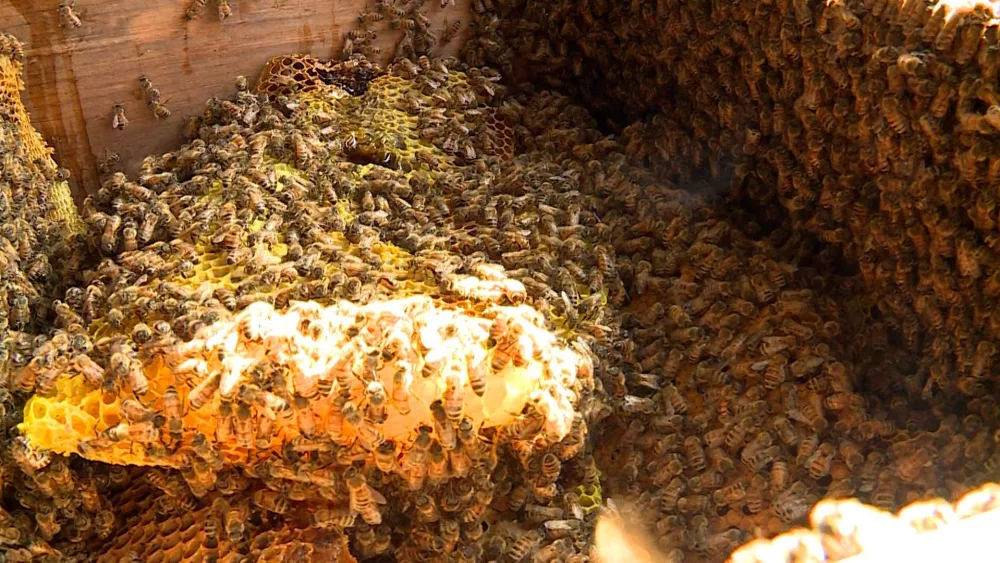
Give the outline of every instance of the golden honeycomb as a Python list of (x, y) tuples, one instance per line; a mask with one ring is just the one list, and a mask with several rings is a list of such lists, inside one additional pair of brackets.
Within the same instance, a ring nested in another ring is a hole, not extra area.
[[(236, 466), (269, 450), (280, 453), (283, 445), (314, 434), (336, 436), (335, 440), (349, 445), (365, 430), (344, 423), (343, 406), (336, 407), (337, 396), (364, 400), (366, 386), (377, 384), (394, 399), (384, 399), (385, 418), (376, 424), (382, 440), (393, 440), (406, 448), (414, 428), (434, 425), (430, 405), (449, 391), (453, 376), (459, 389), (460, 417), (468, 417), (476, 428), (494, 428), (512, 424), (530, 400), (540, 410), (546, 435), (558, 442), (568, 433), (577, 399), (571, 391), (578, 367), (584, 360), (546, 331), (539, 313), (526, 306), (489, 306), (478, 313), (473, 305), (452, 305), (417, 295), (359, 306), (343, 301), (327, 308), (293, 301), (285, 312), (276, 312), (269, 303), (255, 302), (229, 320), (221, 320), (199, 331), (194, 338), (143, 367), (150, 389), (141, 399), (147, 407), (164, 414), (167, 387), (173, 385), (188, 406), (174, 441), (187, 444), (198, 433), (209, 437), (221, 454)], [(22, 432), (33, 448), (115, 464), (182, 466), (188, 461), (182, 456), (147, 455), (143, 446), (151, 442), (125, 439), (94, 446), (111, 429), (128, 421), (122, 411), (122, 399), (137, 393), (134, 388), (117, 397), (88, 385), (84, 376), (69, 371), (57, 380), (54, 395), (31, 397), (26, 406)], [(243, 439), (238, 430), (223, 438), (217, 426), (236, 422), (220, 416), (220, 402), (234, 400), (245, 385), (263, 385), (251, 376), (251, 369), (268, 369), (269, 361), (291, 373), (283, 389), (276, 383), (266, 385), (268, 399), (282, 405), (255, 404), (256, 415), (277, 418), (272, 436)], [(497, 371), (486, 366), (502, 353), (486, 345), (496, 322), (520, 332), (541, 360), (528, 356), (519, 366), (509, 360)], [(380, 351), (392, 343), (399, 360), (380, 362), (371, 381), (353, 379), (351, 367), (365, 359), (354, 351), (351, 330), (365, 333), (368, 346)], [(313, 397), (327, 378), (321, 400), (309, 402), (315, 428), (305, 432), (292, 413), (291, 397)], [(429, 372), (417, 373), (418, 366), (430, 364), (429, 352), (451, 346), (463, 351), (459, 357), (438, 352), (441, 371), (439, 378), (428, 378)], [(193, 406), (194, 391), (213, 379), (216, 390)], [(406, 369), (404, 391), (394, 378), (400, 369)], [(351, 350), (351, 357), (330, 356), (330, 350)], [(333, 380), (333, 370), (344, 372)], [(406, 393), (398, 404), (397, 393)], [(154, 443), (161, 440), (157, 429)]]
[[(117, 536), (110, 545), (106, 546), (96, 561), (105, 562), (136, 561), (178, 561), (198, 558), (222, 561), (237, 561), (246, 557), (263, 561), (289, 560), (311, 562), (356, 563), (347, 546), (347, 537), (324, 532), (328, 536), (320, 540), (318, 530), (279, 527), (260, 532), (251, 538), (232, 535), (236, 532), (234, 519), (246, 514), (237, 507), (214, 501), (194, 511), (163, 517), (157, 515), (157, 505), (167, 495), (140, 481), (139, 485), (131, 488), (118, 498), (120, 516), (124, 521), (125, 532)], [(234, 549), (234, 543), (247, 542), (245, 550)]]
[(334, 70), (333, 65), (307, 55), (276, 56), (267, 62), (258, 80), (255, 91), (274, 97), (308, 93), (318, 91), (328, 91), (328, 86), (337, 86), (343, 88), (356, 78), (359, 84), (365, 84), (380, 74), (380, 70), (366, 61), (361, 61), (352, 67), (350, 73), (345, 73), (340, 69)]
[[(33, 340), (32, 358), (10, 374), (20, 392), (34, 391), (25, 406), (17, 449), (25, 472), (48, 476), (47, 461), (71, 453), (87, 460), (134, 467), (155, 466), (149, 481), (165, 495), (157, 507), (169, 524), (149, 534), (151, 556), (171, 558), (218, 549), (222, 558), (238, 546), (209, 543), (198, 530), (210, 513), (180, 510), (217, 501), (283, 515), (294, 502), (303, 517), (291, 524), (348, 533), (362, 556), (383, 553), (394, 543), (413, 555), (438, 549), (425, 531), (428, 505), (456, 516), (446, 522), (451, 551), (474, 554), (494, 488), (491, 471), (525, 472), (506, 481), (553, 499), (564, 463), (574, 475), (586, 434), (586, 419), (602, 415), (593, 380), (593, 352), (574, 332), (599, 317), (604, 292), (565, 285), (594, 318), (571, 320), (568, 300), (539, 311), (530, 300), (541, 292), (507, 275), (503, 266), (475, 256), (466, 261), (468, 234), (420, 235), (446, 220), (440, 188), (471, 171), (469, 157), (459, 161), (417, 134), (420, 115), (445, 111), (452, 86), (474, 110), (479, 101), (459, 71), (449, 68), (438, 99), (420, 95), (391, 69), (354, 96), (335, 84), (271, 102), (240, 89), (233, 100), (208, 102), (197, 139), (173, 153), (146, 159), (136, 182), (116, 173), (84, 204), (85, 246), (98, 259), (52, 308), (57, 328), (48, 338)], [(123, 530), (103, 553), (112, 559), (138, 550), (136, 532)], [(473, 140), (491, 132), (492, 114), (474, 111), (463, 117)], [(595, 512), (599, 483), (584, 477), (579, 518)], [(296, 546), (268, 548), (261, 557), (318, 549), (317, 540)], [(257, 118), (269, 125), (256, 132), (234, 129), (233, 124)], [(195, 170), (222, 164), (227, 171), (211, 178)], [(421, 220), (422, 200), (434, 206), (434, 221)], [(57, 537), (62, 522), (43, 518), (49, 534)], [(414, 215), (393, 226), (391, 208)], [(387, 522), (415, 535), (386, 535)], [(351, 78), (352, 65), (326, 68)], [(227, 147), (245, 148), (246, 161)], [(391, 151), (391, 160), (370, 157)], [(269, 532), (255, 523), (260, 539)]]
[[(18, 93), (25, 88), (21, 77), (22, 61), (4, 56), (0, 58), (0, 113), (11, 116), (9, 122), (18, 127), (17, 136), (26, 154), (28, 162), (34, 162), (40, 159), (54, 167), (51, 159), (52, 149), (47, 146), (39, 133), (31, 126), (29, 118)], [(67, 181), (53, 182), (49, 190), (49, 196), (52, 200), (52, 221), (63, 221), (74, 232), (82, 232), (83, 226), (79, 219)], [(5, 158), (10, 158), (9, 152)]]

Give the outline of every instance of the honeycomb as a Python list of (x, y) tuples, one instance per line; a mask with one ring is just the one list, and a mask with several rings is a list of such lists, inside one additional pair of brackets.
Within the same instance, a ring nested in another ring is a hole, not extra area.
[[(606, 415), (594, 378), (594, 354), (582, 329), (602, 318), (606, 290), (574, 282), (561, 288), (574, 296), (538, 307), (543, 288), (507, 275), (505, 267), (468, 247), (471, 225), (454, 230), (442, 194), (475, 177), (471, 154), (449, 155), (419, 123), (454, 112), (471, 149), (505, 126), (483, 104), (460, 70), (426, 65), (441, 84), (435, 97), (416, 94), (404, 66), (392, 67), (350, 94), (340, 84), (360, 80), (355, 61), (329, 66), (322, 90), (258, 97), (239, 85), (233, 100), (210, 100), (198, 123), (198, 137), (174, 153), (146, 158), (136, 182), (116, 173), (83, 205), (84, 247), (93, 258), (81, 281), (53, 303), (54, 332), (32, 341), (31, 359), (16, 366), (10, 380), (27, 398), (17, 446), (26, 472), (47, 472), (46, 463), (64, 455), (131, 468), (148, 467), (148, 482), (164, 494), (128, 528), (116, 526), (100, 557), (130, 557), (129, 552), (172, 558), (203, 553), (246, 553), (243, 543), (219, 543), (198, 531), (221, 511), (203, 512), (208, 504), (273, 516), (248, 523), (256, 538), (267, 538), (272, 525), (304, 539), (294, 546), (269, 548), (260, 557), (314, 553), (337, 533), (349, 538), (352, 553), (371, 558), (395, 546), (416, 558), (441, 550), (428, 527), (444, 514), (445, 551), (474, 559), (486, 527), (518, 516), (493, 516), (494, 470), (509, 475), (502, 483), (553, 501), (560, 497), (560, 478), (587, 483), (569, 526), (578, 527), (595, 512), (599, 484), (582, 458), (587, 422)], [(57, 538), (71, 513), (56, 509), (47, 529)], [(130, 488), (113, 493), (115, 506), (126, 506)], [(157, 531), (143, 531), (152, 520), (168, 523)]]
[[(414, 428), (434, 425), (431, 405), (457, 385), (460, 410), (453, 418), (456, 422), (466, 416), (476, 428), (494, 428), (512, 424), (530, 401), (543, 417), (543, 432), (556, 442), (566, 436), (572, 421), (574, 404), (579, 400), (571, 392), (581, 358), (545, 329), (538, 313), (526, 306), (489, 306), (478, 313), (473, 305), (450, 305), (417, 295), (359, 306), (343, 301), (327, 308), (293, 301), (284, 313), (263, 302), (253, 303), (229, 321), (219, 321), (199, 331), (193, 339), (166, 352), (165, 358), (143, 366), (150, 386), (142, 401), (156, 412), (167, 412), (165, 393), (171, 384), (186, 401), (186, 413), (172, 432), (176, 445), (189, 444), (197, 433), (209, 437), (228, 462), (236, 466), (269, 450), (280, 453), (283, 445), (318, 435), (338, 436), (334, 440), (348, 446), (366, 429), (344, 424), (345, 407), (336, 403), (338, 397), (363, 401), (368, 387), (379, 386), (383, 395), (381, 422), (374, 423), (382, 439), (406, 445)], [(154, 440), (123, 440), (96, 445), (110, 429), (128, 421), (122, 410), (122, 399), (88, 386), (86, 378), (70, 370), (58, 379), (53, 396), (33, 396), (26, 405), (22, 433), (35, 448), (114, 464), (182, 466), (188, 461), (182, 456), (147, 455), (143, 445), (161, 440), (159, 428)], [(263, 396), (255, 405), (255, 428), (261, 415), (276, 419), (272, 436), (241, 436), (237, 430), (224, 439), (216, 427), (236, 423), (220, 414), (220, 402), (230, 402), (252, 386)], [(518, 362), (496, 360), (504, 350), (488, 346), (495, 323), (519, 333), (530, 353)], [(365, 360), (363, 349), (356, 349), (350, 332), (361, 332), (366, 347), (380, 352), (393, 345), (393, 357), (370, 367), (371, 375), (357, 380), (352, 375)], [(292, 412), (293, 397), (313, 397), (321, 387), (321, 400), (309, 403), (315, 428), (305, 432)], [(263, 382), (251, 372), (280, 369), (295, 375), (282, 382)], [(194, 389), (202, 389), (210, 380), (217, 389), (193, 405)], [(436, 349), (440, 359), (428, 359)], [(395, 378), (404, 369), (405, 380)], [(424, 366), (438, 364), (433, 372)], [(476, 280), (487, 291), (491, 286)], [(137, 393), (131, 388), (123, 396)]]
[[(118, 499), (119, 513), (124, 520), (124, 533), (116, 537), (96, 560), (103, 563), (140, 560), (157, 561), (180, 561), (195, 558), (209, 558), (219, 561), (237, 561), (248, 557), (260, 561), (290, 560), (308, 562), (356, 563), (347, 546), (347, 537), (313, 529), (284, 526), (262, 531), (252, 538), (244, 538), (237, 535), (235, 519), (246, 514), (237, 506), (228, 506), (216, 497), (206, 506), (184, 513), (164, 517), (157, 514), (157, 507), (168, 495), (141, 481), (139, 485), (131, 488)], [(233, 545), (244, 541), (246, 546), (237, 550)], [(320, 534), (328, 536), (319, 539)]]
[[(465, 110), (476, 96), (472, 83), (459, 73), (442, 72), (426, 79), (429, 89), (413, 91), (404, 72), (384, 74), (362, 59), (345, 61), (334, 73), (330, 66), (307, 56), (285, 57), (269, 60), (254, 90), (272, 97), (298, 95), (300, 104), (308, 108), (304, 115), (325, 126), (323, 134), (345, 142), (353, 135), (356, 148), (350, 158), (384, 160), (391, 157), (391, 166), (401, 166), (405, 170), (420, 167), (436, 170), (439, 165), (451, 164), (468, 149), (451, 143), (440, 130), (447, 120), (448, 127), (462, 130), (468, 142), (482, 140), (472, 150), (509, 159), (513, 154), (513, 132), (508, 122), (492, 107), (474, 107), (475, 121), (466, 118)], [(477, 75), (476, 83), (483, 93), (495, 91), (489, 79)], [(469, 139), (469, 132), (479, 123), (485, 124), (486, 131)], [(418, 150), (427, 162), (418, 163), (413, 159)], [(436, 131), (429, 123), (438, 125)]]
[[(25, 152), (28, 162), (43, 161), (54, 167), (51, 159), (52, 149), (46, 145), (40, 134), (31, 125), (30, 120), (21, 101), (19, 92), (25, 88), (21, 77), (22, 67), (21, 59), (0, 56), (0, 112), (10, 117), (9, 122), (18, 126), (17, 137)], [(74, 232), (83, 232), (83, 226), (79, 218), (67, 181), (57, 181), (49, 189), (52, 205), (49, 219), (57, 222), (62, 221)], [(13, 50), (16, 39), (8, 39), (4, 36), (5, 45), (0, 45), (0, 51)]]
[(297, 95), (320, 91), (328, 94), (328, 86), (337, 86), (349, 94), (362, 95), (369, 82), (381, 73), (379, 69), (366, 61), (359, 63), (346, 73), (341, 69), (334, 70), (330, 64), (307, 55), (276, 56), (267, 62), (258, 80), (255, 91), (272, 97)]

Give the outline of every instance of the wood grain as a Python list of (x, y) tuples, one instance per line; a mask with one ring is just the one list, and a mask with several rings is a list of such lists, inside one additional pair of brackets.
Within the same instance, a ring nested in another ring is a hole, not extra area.
[[(60, 0), (0, 0), (0, 29), (18, 36), (26, 47), (26, 91), (23, 97), (36, 127), (55, 150), (55, 160), (70, 171), (74, 196), (79, 199), (99, 188), (98, 164), (110, 151), (119, 153), (125, 173), (135, 174), (144, 157), (175, 149), (182, 141), (181, 132), (189, 116), (200, 114), (209, 97), (231, 95), (235, 76), (243, 74), (255, 80), (267, 59), (282, 54), (302, 53), (324, 58), (339, 57), (345, 32), (358, 26), (358, 16), (365, 8), (365, 1), (307, 0), (230, 0), (234, 15), (222, 23), (218, 20), (215, 0), (209, 0), (200, 18), (188, 22), (183, 16), (189, 0), (77, 0), (75, 10), (84, 24), (77, 29), (61, 27), (58, 9)], [(469, 0), (458, 0), (455, 5), (441, 8), (439, 0), (428, 0), (423, 7), (436, 33), (442, 31), (445, 21), (468, 20)], [(167, 119), (157, 120), (144, 102), (137, 78), (145, 73), (161, 91), (163, 101), (173, 114)], [(388, 19), (376, 25), (383, 62), (390, 57), (401, 32), (388, 29)], [(122, 132), (112, 128), (113, 104), (124, 103), (130, 124)], [(456, 40), (438, 48), (439, 54), (454, 54), (467, 34), (466, 25)]]

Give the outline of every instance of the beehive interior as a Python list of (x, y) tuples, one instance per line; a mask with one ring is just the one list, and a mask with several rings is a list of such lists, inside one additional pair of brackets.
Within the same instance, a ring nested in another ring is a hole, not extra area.
[[(129, 557), (288, 557), (463, 561), (581, 561), (590, 555), (601, 500), (612, 497), (649, 537), (656, 561), (723, 561), (743, 543), (807, 524), (814, 528), (746, 545), (732, 561), (838, 560), (859, 553), (878, 538), (928, 531), (995, 507), (996, 486), (976, 487), (998, 478), (998, 227), (1000, 23), (990, 3), (925, 1), (558, 2), (474, 1), (474, 31), (459, 60), (420, 56), (382, 68), (356, 56), (340, 63), (293, 55), (270, 60), (256, 86), (208, 103), (183, 148), (147, 159), (137, 179), (113, 174), (75, 215), (56, 171), (19, 105), (16, 43), (6, 37), (0, 62), (5, 138), (20, 139), (3, 170), (24, 169), (21, 181), (4, 184), (14, 217), (3, 233), (14, 265), (8, 296), (11, 413), (25, 413), (16, 437), (2, 453), (18, 507), (0, 513), (18, 554), (41, 557), (86, 553), (110, 562)], [(70, 252), (80, 268), (58, 282), (37, 260), (73, 229), (85, 233)], [(330, 329), (297, 328), (270, 342), (264, 333), (311, 314), (330, 319)], [(403, 414), (398, 361), (412, 351), (412, 409)], [(389, 345), (398, 326), (406, 344), (434, 325), (438, 344)], [(49, 195), (20, 203), (13, 189)], [(337, 345), (307, 344), (314, 329)], [(94, 495), (69, 499), (74, 486)]]

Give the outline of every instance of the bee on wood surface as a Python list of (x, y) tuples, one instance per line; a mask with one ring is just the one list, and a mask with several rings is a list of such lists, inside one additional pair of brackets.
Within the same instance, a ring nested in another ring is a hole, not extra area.
[[(114, 113), (112, 123), (114, 129), (119, 130), (123, 130), (128, 125), (129, 121), (125, 114), (125, 109), (124, 105), (120, 103), (116, 103), (113, 107)], [(117, 152), (112, 154), (117, 157)]]
[(78, 28), (82, 26), (82, 21), (75, 12), (73, 8), (75, 4), (75, 0), (68, 0), (70, 1), (60, 3), (59, 8), (60, 18), (63, 26), (66, 27)]
[(192, 20), (198, 17), (204, 8), (207, 3), (207, 0), (191, 0), (185, 12), (185, 18), (188, 20)]

